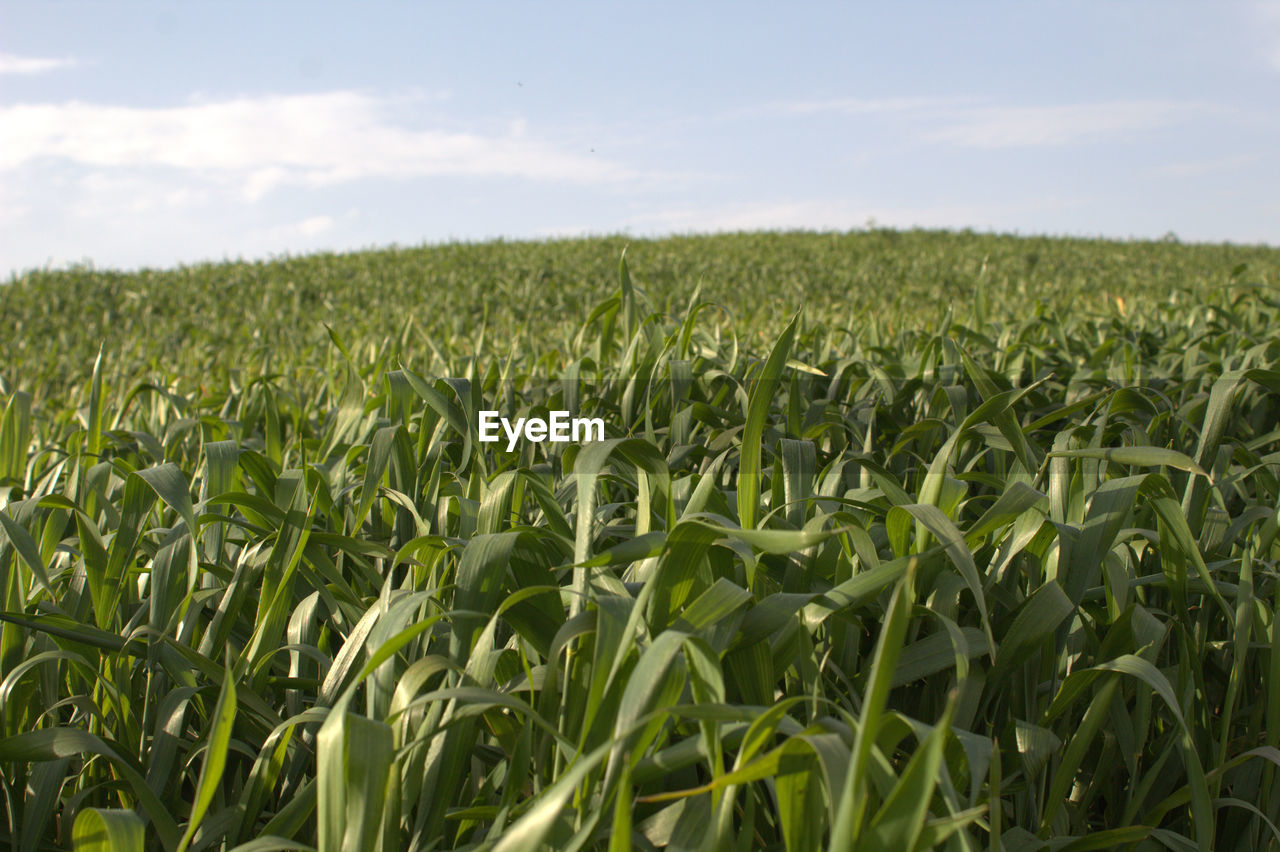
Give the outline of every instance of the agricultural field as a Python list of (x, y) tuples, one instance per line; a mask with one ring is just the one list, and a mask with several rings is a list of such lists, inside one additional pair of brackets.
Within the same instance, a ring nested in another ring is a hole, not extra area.
[[(0, 286), (0, 839), (15, 850), (76, 849), (897, 850), (1280, 850), (1280, 249), (875, 230), (864, 232), (463, 244), (138, 271), (32, 271)], [(517, 420), (564, 411), (604, 421), (604, 441), (480, 441), (481, 411)]]

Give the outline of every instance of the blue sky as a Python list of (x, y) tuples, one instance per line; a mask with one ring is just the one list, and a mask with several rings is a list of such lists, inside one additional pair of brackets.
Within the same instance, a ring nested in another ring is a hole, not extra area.
[(455, 3), (13, 2), (0, 2), (0, 272), (80, 261), (122, 267), (490, 237), (528, 238), (621, 232), (642, 235), (764, 228), (946, 227), (1036, 233), (1280, 243), (1280, 2), (1163, 3)]

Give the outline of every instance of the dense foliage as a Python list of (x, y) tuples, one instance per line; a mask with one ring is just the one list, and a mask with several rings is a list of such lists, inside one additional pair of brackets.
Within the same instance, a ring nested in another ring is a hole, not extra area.
[[(0, 835), (17, 848), (402, 849), (1227, 849), (1280, 847), (1280, 526), (1280, 253), (1273, 249), (876, 231), (862, 234), (765, 234), (645, 241), (602, 240), (464, 245), (124, 273), (81, 270), (30, 273), (0, 288), (0, 529)], [(524, 442), (516, 452), (475, 440), (478, 410), (530, 417), (560, 408), (605, 419), (608, 440), (578, 445)]]

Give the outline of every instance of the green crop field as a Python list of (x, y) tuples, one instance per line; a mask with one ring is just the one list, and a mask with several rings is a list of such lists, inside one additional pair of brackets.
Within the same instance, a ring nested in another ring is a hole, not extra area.
[[(1280, 849), (1280, 249), (871, 230), (845, 235), (803, 233), (453, 245), (120, 273), (89, 268), (30, 272), (0, 285), (0, 838), (14, 849), (908, 850)], [(514, 419), (568, 411), (605, 422), (604, 441), (486, 443), (477, 423), (487, 409)]]

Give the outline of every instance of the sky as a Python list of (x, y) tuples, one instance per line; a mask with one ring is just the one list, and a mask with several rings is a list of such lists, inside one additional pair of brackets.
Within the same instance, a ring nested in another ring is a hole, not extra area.
[(724, 2), (270, 2), (0, 2), (0, 275), (77, 263), (123, 268), (489, 238), (523, 239), (619, 233), (642, 236), (756, 229), (854, 230), (874, 225), (1065, 235), (1280, 244), (1280, 2)]

